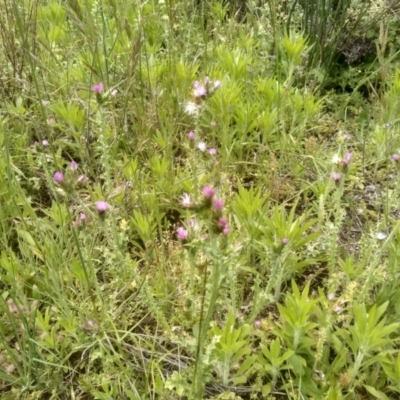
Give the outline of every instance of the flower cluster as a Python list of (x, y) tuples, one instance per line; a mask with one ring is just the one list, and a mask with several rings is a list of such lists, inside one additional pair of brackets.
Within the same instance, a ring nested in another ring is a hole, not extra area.
[[(86, 176), (82, 174), (78, 174), (78, 163), (74, 160), (69, 163), (69, 171), (67, 170), (65, 174), (60, 171), (56, 171), (53, 175), (53, 181), (56, 186), (62, 187), (67, 191), (75, 185), (79, 186), (83, 184), (87, 180)], [(95, 203), (96, 210), (100, 216), (104, 216), (110, 207), (106, 201), (100, 200)], [(78, 220), (72, 224), (76, 227), (87, 222), (87, 214), (81, 213)]]
[[(201, 102), (214, 93), (221, 85), (221, 81), (217, 80), (212, 82), (209, 77), (205, 77), (202, 82), (197, 80), (193, 83), (193, 99), (185, 103), (184, 108), (185, 112), (189, 115), (197, 116), (199, 114), (201, 107)], [(197, 144), (196, 148), (203, 153), (207, 151), (208, 148), (206, 142), (200, 140)], [(194, 131), (190, 131), (187, 136), (190, 141), (194, 141), (196, 136)], [(217, 152), (216, 148), (211, 147), (208, 152), (211, 156), (215, 156)], [(213, 126), (215, 126), (215, 122), (213, 122)]]
[[(339, 168), (345, 171), (347, 170), (350, 164), (352, 157), (352, 153), (347, 151), (342, 159), (337, 153), (332, 159), (332, 162)], [(343, 175), (339, 172), (333, 172), (331, 175), (332, 180), (336, 183), (338, 183)]]
[(196, 81), (193, 84), (193, 94), (195, 101), (198, 101), (205, 98), (209, 95), (213, 94), (221, 85), (221, 81), (217, 80), (215, 81), (211, 81), (209, 77), (205, 77), (203, 81), (204, 82)]
[(73, 222), (73, 226), (75, 227), (79, 227), (80, 225), (85, 224), (87, 223), (88, 219), (87, 215), (83, 213), (80, 213), (79, 218), (75, 221)]
[(105, 93), (105, 88), (104, 84), (101, 82), (92, 87), (92, 91), (95, 93), (97, 102), (100, 104), (105, 103), (103, 102), (111, 97), (109, 96), (113, 97), (117, 96), (119, 90), (115, 89), (111, 89), (106, 92)]
[[(196, 204), (192, 200), (190, 195), (186, 193), (182, 194), (179, 204), (185, 208), (191, 208), (198, 211), (206, 211), (210, 212), (213, 229), (226, 235), (231, 231), (227, 218), (223, 217), (222, 214), (224, 207), (224, 200), (220, 198), (215, 197), (216, 193), (215, 189), (209, 185), (203, 186), (202, 192), (203, 198), (201, 202)], [(177, 229), (177, 238), (184, 242), (188, 241), (189, 237), (189, 231), (182, 226)], [(196, 221), (192, 218), (189, 223), (189, 228), (193, 230), (197, 227)]]
[(228, 224), (228, 222), (226, 218), (221, 217), (221, 218), (218, 219), (217, 225), (220, 230), (221, 230), (224, 235), (226, 235), (230, 233), (230, 228)]
[(202, 82), (197, 80), (193, 84), (193, 99), (188, 101), (184, 105), (184, 109), (187, 114), (192, 116), (196, 116), (199, 114), (201, 107), (201, 102), (214, 93), (221, 85), (221, 81), (217, 80), (212, 82), (209, 77), (205, 77)]
[[(53, 175), (53, 182), (57, 185), (62, 186), (67, 186), (72, 183), (70, 178), (69, 182), (67, 181), (65, 176), (63, 172), (59, 171), (56, 171)], [(83, 175), (79, 175), (77, 178), (76, 176), (76, 172), (78, 169), (78, 163), (74, 161), (71, 161), (69, 168), (71, 172), (69, 173), (72, 175), (71, 178), (76, 178), (75, 183), (81, 183), (87, 178)]]
[[(203, 141), (199, 141), (196, 146), (197, 149), (202, 152), (205, 153), (207, 150), (208, 149), (208, 153), (212, 156), (216, 156), (217, 154), (217, 149), (213, 147), (209, 148), (209, 150), (207, 144), (207, 143)], [(187, 136), (190, 141), (194, 141), (194, 140), (196, 136), (194, 132), (195, 131), (190, 131), (187, 135)]]
[(350, 152), (346, 152), (344, 156), (345, 157), (341, 157), (337, 154), (332, 158), (332, 162), (337, 166), (344, 169), (348, 167), (350, 163), (352, 157), (352, 153)]
[[(202, 190), (203, 198), (201, 202), (193, 202), (191, 196), (185, 192), (181, 197), (179, 203), (181, 207), (187, 208), (201, 212), (207, 212), (212, 218), (213, 230), (216, 230), (226, 235), (230, 232), (230, 228), (226, 219), (222, 217), (222, 213), (224, 206), (224, 200), (215, 197), (216, 192), (214, 188), (210, 186), (204, 186)], [(209, 77), (205, 77), (202, 81), (196, 80), (193, 84), (193, 98), (185, 104), (185, 110), (188, 115), (198, 115), (200, 111), (202, 102), (209, 96), (213, 94), (221, 85), (221, 80), (212, 81)], [(217, 150), (214, 146), (209, 148), (206, 142), (200, 139), (196, 140), (197, 132), (190, 130), (187, 134), (188, 141), (192, 142), (191, 146), (203, 153), (207, 153), (212, 157), (217, 156)], [(196, 221), (191, 218), (188, 229), (182, 226), (179, 227), (176, 232), (178, 239), (184, 242), (188, 241), (190, 236), (190, 231), (197, 227)], [(213, 122), (213, 128), (216, 122)]]

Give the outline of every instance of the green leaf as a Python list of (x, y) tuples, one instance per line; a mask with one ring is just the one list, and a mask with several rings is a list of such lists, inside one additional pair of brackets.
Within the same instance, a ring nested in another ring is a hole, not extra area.
[(238, 370), (237, 369), (237, 374), (240, 375), (245, 374), (253, 365), (257, 358), (257, 355), (247, 356), (246, 358), (240, 366)]
[(305, 373), (305, 368), (307, 364), (305, 359), (302, 357), (296, 354), (293, 354), (288, 360), (289, 364), (290, 363), (293, 368), (294, 373), (298, 376), (303, 376)]
[(363, 385), (366, 390), (378, 399), (381, 400), (390, 400), (390, 398), (386, 396), (383, 392), (377, 390), (371, 386), (365, 385)]
[(262, 394), (264, 398), (270, 394), (272, 389), (270, 384), (267, 384), (263, 386), (262, 390)]
[(247, 381), (247, 377), (245, 376), (236, 376), (231, 378), (232, 383), (236, 385), (242, 385), (246, 383)]

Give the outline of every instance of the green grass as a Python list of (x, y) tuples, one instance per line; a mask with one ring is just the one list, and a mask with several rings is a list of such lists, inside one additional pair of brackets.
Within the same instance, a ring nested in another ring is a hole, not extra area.
[(397, 399), (400, 392), (400, 252), (399, 205), (400, 195), (400, 80), (398, 28), (400, 9), (391, 1), (316, 1), (307, 7), (303, 1), (232, 2), (87, 0), (0, 0), (0, 333), (0, 399), (130, 399), (306, 399), (325, 400)]

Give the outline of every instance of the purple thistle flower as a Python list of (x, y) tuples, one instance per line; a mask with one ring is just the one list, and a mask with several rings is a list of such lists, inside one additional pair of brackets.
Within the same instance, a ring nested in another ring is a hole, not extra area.
[(335, 172), (331, 174), (331, 178), (336, 182), (338, 182), (341, 178), (341, 174), (337, 172)]
[(86, 221), (87, 219), (87, 215), (83, 213), (81, 213), (80, 216), (80, 220), (82, 221)]
[(346, 166), (348, 166), (350, 162), (352, 155), (352, 153), (348, 152), (347, 152), (344, 157), (343, 161), (343, 165)]
[(64, 174), (61, 172), (55, 172), (53, 176), (53, 181), (58, 184), (59, 184), (63, 182), (65, 178), (64, 179)]
[(392, 158), (395, 162), (398, 162), (400, 159), (400, 155), (398, 154), (394, 154), (393, 153)]
[(224, 206), (224, 201), (221, 199), (215, 199), (213, 203), (214, 209), (217, 211), (222, 211), (222, 210)]
[(217, 154), (217, 150), (215, 148), (211, 148), (209, 149), (209, 153), (211, 156), (215, 156)]
[(285, 238), (282, 239), (282, 243), (285, 244), (287, 244), (289, 241), (289, 239), (285, 237)]
[(97, 210), (100, 214), (104, 213), (110, 208), (109, 204), (105, 201), (98, 201), (94, 204), (96, 204), (96, 208)]
[(205, 186), (202, 191), (204, 196), (209, 199), (210, 199), (215, 195), (215, 191), (212, 187), (208, 186)]
[(222, 229), (223, 228), (228, 225), (228, 222), (226, 218), (219, 218), (217, 223), (218, 227)]
[(177, 230), (177, 235), (180, 240), (185, 241), (188, 239), (188, 233), (186, 229), (182, 227), (179, 227)]
[(104, 90), (104, 85), (103, 83), (99, 83), (95, 85), (92, 88), (93, 91), (97, 94), (99, 94), (103, 92)]
[(195, 97), (203, 97), (207, 95), (207, 91), (205, 87), (201, 85), (200, 85), (196, 87), (195, 88), (193, 92), (194, 96)]
[(223, 232), (224, 235), (228, 235), (230, 232), (230, 227), (227, 225), (225, 225), (225, 226), (222, 232)]
[(191, 130), (188, 134), (188, 138), (191, 140), (194, 140), (195, 136), (195, 133), (192, 131)]
[(73, 160), (70, 164), (70, 168), (73, 172), (74, 171), (78, 169), (78, 164), (74, 161)]

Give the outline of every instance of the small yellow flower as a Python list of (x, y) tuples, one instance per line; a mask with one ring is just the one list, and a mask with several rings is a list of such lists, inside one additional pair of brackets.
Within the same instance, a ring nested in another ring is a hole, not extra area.
[(124, 219), (123, 218), (120, 222), (120, 226), (123, 231), (125, 231), (129, 229), (127, 221)]

